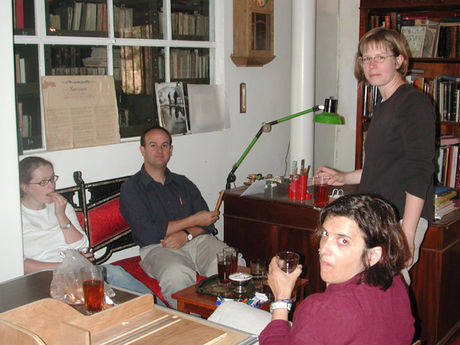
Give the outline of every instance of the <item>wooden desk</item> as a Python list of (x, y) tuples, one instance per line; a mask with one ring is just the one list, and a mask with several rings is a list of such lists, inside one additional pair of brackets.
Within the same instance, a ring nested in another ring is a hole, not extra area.
[[(216, 296), (208, 295), (197, 292), (195, 285), (193, 285), (171, 295), (171, 297), (177, 300), (177, 310), (184, 313), (190, 314), (190, 313), (199, 315), (203, 318), (208, 318), (214, 311), (217, 308), (216, 303)], [(297, 294), (298, 298), (296, 304), (300, 302), (305, 298), (304, 293), (305, 288), (308, 284), (308, 280), (300, 278), (296, 283), (297, 289)], [(270, 303), (264, 303), (260, 308), (269, 312)], [(249, 272), (249, 268), (241, 266), (239, 266), (238, 271), (241, 272)]]
[[(318, 220), (319, 212), (313, 208), (311, 200), (301, 201), (291, 201), (287, 197), (267, 198), (262, 194), (240, 197), (246, 186), (225, 191), (224, 200), (224, 238), (226, 243), (239, 249), (247, 260), (258, 258), (271, 259), (278, 251), (291, 250), (302, 254), (301, 262), (305, 267), (301, 277), (308, 277), (309, 283), (306, 288), (307, 294), (324, 291), (324, 285), (319, 276), (318, 247), (314, 234)], [(441, 222), (434, 223), (430, 226), (423, 244), (419, 261), (412, 270), (413, 288), (421, 321), (422, 339), (430, 344), (435, 344), (444, 338), (448, 338), (450, 334), (460, 327), (460, 209), (445, 217)], [(357, 191), (357, 186), (344, 186), (345, 194)]]
[(445, 344), (460, 328), (460, 209), (445, 216), (441, 221), (433, 222), (428, 230), (422, 246), (419, 261), (411, 270), (412, 286), (417, 303), (417, 307), (421, 320), (421, 339), (427, 341), (427, 345), (436, 344)]

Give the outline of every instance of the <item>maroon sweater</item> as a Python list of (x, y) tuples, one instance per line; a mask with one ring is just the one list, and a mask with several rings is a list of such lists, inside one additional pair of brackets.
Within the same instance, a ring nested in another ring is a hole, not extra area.
[(344, 283), (329, 285), (324, 293), (319, 293), (311, 295), (302, 302), (294, 313), (292, 327), (289, 322), (282, 320), (271, 321), (258, 337), (261, 345), (272, 344), (276, 345), (287, 344), (332, 345), (381, 345), (385, 344), (400, 345), (407, 345), (411, 343), (414, 332), (414, 319), (411, 312), (407, 289), (400, 276), (394, 277), (392, 286), (385, 291), (379, 288), (359, 283), (359, 275)]

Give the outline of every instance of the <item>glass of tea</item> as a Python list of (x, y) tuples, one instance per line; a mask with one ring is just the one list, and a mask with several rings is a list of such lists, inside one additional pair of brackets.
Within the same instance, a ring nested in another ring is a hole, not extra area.
[(90, 265), (92, 266), (85, 267), (81, 269), (81, 273), (83, 284), (83, 290), (85, 303), (85, 307), (88, 313), (91, 314), (101, 311), (103, 307), (104, 295), (104, 286), (103, 271), (103, 267), (94, 265)]
[(237, 271), (237, 258), (238, 252), (236, 248), (231, 247), (227, 247), (223, 249), (223, 251), (227, 257), (231, 260), (231, 265), (230, 274), (236, 273)]
[(318, 208), (322, 208), (326, 206), (329, 200), (329, 187), (326, 176), (314, 176), (313, 179), (313, 203), (314, 207)]
[(226, 252), (222, 251), (217, 253), (218, 275), (219, 283), (224, 284), (228, 284), (229, 282), (229, 275), (231, 274), (232, 260), (232, 259), (229, 255), (228, 257)]

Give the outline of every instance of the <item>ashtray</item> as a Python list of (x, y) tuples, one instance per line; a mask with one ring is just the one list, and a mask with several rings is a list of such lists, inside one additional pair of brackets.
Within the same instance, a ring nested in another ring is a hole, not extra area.
[(252, 279), (252, 275), (247, 273), (238, 272), (230, 275), (229, 278), (232, 282), (236, 285), (235, 292), (240, 294), (246, 292), (246, 286), (251, 279)]

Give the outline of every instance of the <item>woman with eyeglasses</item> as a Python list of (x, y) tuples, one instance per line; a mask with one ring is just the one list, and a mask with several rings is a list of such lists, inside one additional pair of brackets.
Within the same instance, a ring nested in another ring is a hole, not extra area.
[[(94, 260), (93, 253), (87, 253), (89, 243), (86, 235), (82, 229), (73, 208), (64, 197), (55, 192), (56, 182), (59, 176), (55, 175), (52, 163), (40, 157), (30, 156), (20, 161), (19, 166), (24, 255), (24, 272), (28, 273), (48, 269), (54, 269), (63, 261), (62, 252), (67, 249), (74, 249), (81, 252), (90, 261)], [(141, 293), (153, 293), (144, 284), (134, 278), (120, 266), (110, 265), (103, 265), (106, 269), (106, 282), (112, 285)]]
[(366, 33), (359, 42), (354, 71), (357, 81), (378, 87), (381, 100), (375, 105), (365, 142), (365, 161), (362, 169), (344, 173), (324, 166), (318, 168), (315, 174), (329, 177), (329, 185), (360, 184), (359, 191), (376, 193), (391, 203), (397, 210), (412, 255), (403, 271), (406, 282), (411, 283), (407, 270), (418, 261), (419, 250), (428, 226), (428, 221), (433, 218), (433, 181), (435, 149), (435, 111), (428, 97), (405, 81), (408, 68), (409, 51), (403, 36), (398, 31), (382, 28), (375, 28)]

